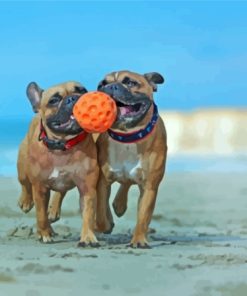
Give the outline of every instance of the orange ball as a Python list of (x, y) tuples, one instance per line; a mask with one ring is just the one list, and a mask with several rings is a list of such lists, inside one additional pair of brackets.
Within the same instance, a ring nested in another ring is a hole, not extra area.
[(86, 131), (90, 133), (102, 133), (106, 131), (111, 127), (115, 120), (117, 115), (117, 107), (115, 101), (108, 95), (102, 92), (94, 91), (96, 92), (89, 92), (81, 96), (75, 104), (73, 108), (73, 114), (79, 125)]

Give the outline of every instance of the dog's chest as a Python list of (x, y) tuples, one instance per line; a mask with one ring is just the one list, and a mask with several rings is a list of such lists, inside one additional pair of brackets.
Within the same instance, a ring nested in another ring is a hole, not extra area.
[(111, 179), (118, 181), (130, 180), (138, 183), (140, 181), (143, 179), (143, 172), (142, 167), (141, 156), (137, 150), (137, 146), (135, 143), (131, 144), (126, 144), (117, 142), (111, 139), (109, 139), (108, 153), (109, 157), (109, 170)]
[(49, 173), (48, 180), (49, 186), (50, 184), (51, 189), (57, 191), (68, 190), (74, 187), (75, 186), (73, 177), (82, 166), (83, 168), (86, 164), (85, 161), (80, 162), (82, 163), (77, 163), (59, 166), (59, 165), (53, 167), (51, 171)]
[(56, 191), (67, 190), (71, 187), (73, 186), (71, 178), (70, 173), (66, 167), (54, 167), (50, 173), (47, 181), (51, 188), (51, 189)]

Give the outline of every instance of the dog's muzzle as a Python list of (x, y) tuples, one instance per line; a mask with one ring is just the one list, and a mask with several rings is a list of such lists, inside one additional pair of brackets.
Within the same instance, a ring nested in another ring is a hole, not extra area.
[(65, 97), (61, 105), (57, 111), (57, 113), (49, 117), (46, 122), (48, 127), (54, 132), (56, 133), (63, 134), (70, 134), (72, 135), (77, 134), (82, 131), (82, 129), (78, 124), (73, 115), (73, 108), (75, 104), (80, 97), (80, 95), (72, 95)]

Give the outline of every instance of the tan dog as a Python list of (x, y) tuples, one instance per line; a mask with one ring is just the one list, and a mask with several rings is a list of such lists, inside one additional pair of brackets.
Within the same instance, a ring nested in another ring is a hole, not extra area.
[(130, 246), (135, 247), (145, 248), (149, 247), (146, 238), (148, 227), (152, 217), (159, 185), (164, 175), (167, 151), (166, 132), (162, 119), (159, 117), (157, 109), (153, 101), (153, 91), (157, 91), (157, 85), (164, 82), (163, 77), (157, 73), (150, 73), (141, 75), (127, 71), (122, 71), (109, 74), (102, 80), (97, 89), (108, 94), (116, 101), (118, 109), (117, 119), (111, 129), (106, 133), (100, 135), (97, 141), (98, 153), (98, 159), (100, 167), (100, 172), (99, 181), (97, 187), (97, 212), (96, 217), (98, 230), (106, 233), (110, 233), (114, 225), (109, 203), (109, 199), (111, 190), (111, 184), (117, 180), (121, 185), (113, 203), (114, 210), (117, 216), (122, 216), (127, 208), (127, 197), (129, 188), (133, 184), (138, 184), (140, 191), (140, 196), (138, 206), (138, 213), (137, 222)]
[(72, 115), (72, 110), (75, 103), (81, 95), (87, 92), (85, 88), (78, 83), (74, 82), (70, 82), (54, 86), (44, 91), (40, 89), (38, 85), (33, 82), (28, 85), (27, 90), (27, 95), (32, 105), (34, 111), (39, 113), (31, 123), (29, 131), (20, 147), (18, 161), (18, 174), (19, 180), (22, 186), (22, 191), (19, 204), (23, 211), (28, 212), (35, 204), (37, 221), (37, 231), (42, 242), (50, 242), (53, 231), (50, 225), (47, 212), (50, 195), (50, 190), (56, 191), (55, 195), (55, 199), (61, 203), (67, 191), (77, 186), (80, 196), (80, 203), (83, 208), (83, 224), (79, 246), (99, 246), (93, 231), (95, 219), (96, 195), (96, 186), (99, 170), (97, 162), (97, 152), (95, 143), (91, 135), (84, 132), (76, 122)]

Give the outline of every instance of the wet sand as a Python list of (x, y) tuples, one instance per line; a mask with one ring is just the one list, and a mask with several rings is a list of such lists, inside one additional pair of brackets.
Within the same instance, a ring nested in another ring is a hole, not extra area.
[(14, 178), (0, 178), (1, 201), (0, 210), (0, 296), (16, 295), (20, 296), (59, 295), (72, 295), (76, 293), (91, 295), (184, 295), (195, 296), (222, 295), (247, 296), (247, 176), (246, 172), (238, 173), (195, 173), (169, 173), (161, 186), (149, 236), (151, 250), (140, 250), (127, 248), (135, 222), (138, 191), (134, 186), (131, 191), (128, 211), (123, 218), (115, 218), (115, 227), (112, 235), (98, 235), (102, 246), (98, 249), (80, 249), (76, 247), (80, 232), (81, 221), (78, 209), (78, 196), (76, 191), (71, 191), (64, 201), (61, 220), (54, 224), (54, 229), (58, 234), (52, 244), (44, 245), (35, 239), (35, 219), (34, 210), (25, 215), (16, 206), (20, 188)]

